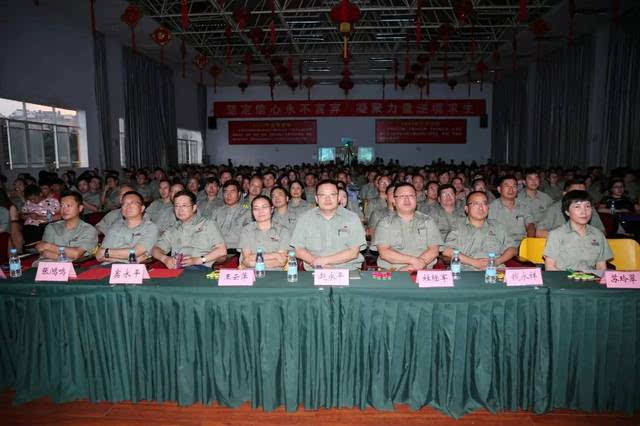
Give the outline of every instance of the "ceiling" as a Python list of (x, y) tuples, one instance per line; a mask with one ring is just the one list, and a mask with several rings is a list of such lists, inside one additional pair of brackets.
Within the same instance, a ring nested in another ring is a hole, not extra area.
[[(399, 78), (403, 79), (408, 56), (410, 65), (417, 64), (419, 55), (428, 60), (424, 69), (414, 68), (418, 75), (429, 73), (429, 78), (442, 80), (446, 63), (448, 78), (465, 78), (471, 71), (474, 79), (479, 78), (477, 63), (481, 58), (491, 70), (509, 72), (512, 68), (514, 35), (517, 36), (517, 62), (522, 63), (536, 59), (538, 49), (529, 25), (540, 17), (549, 23), (550, 29), (541, 39), (540, 47), (543, 54), (567, 43), (569, 15), (566, 0), (526, 0), (528, 15), (526, 22), (518, 19), (520, 0), (469, 0), (472, 12), (466, 22), (461, 21), (458, 6), (462, 0), (421, 0), (420, 25), (421, 42), (417, 43), (417, 0), (351, 0), (360, 8), (361, 17), (355, 24), (348, 41), (350, 57), (348, 65), (354, 83), (379, 83), (384, 75), (391, 82), (397, 65)], [(246, 54), (251, 53), (252, 83), (266, 84), (269, 80), (269, 73), (274, 71), (274, 57), (286, 68), (291, 57), (294, 80), (298, 80), (301, 68), (304, 78), (311, 77), (319, 84), (336, 84), (343, 76), (343, 37), (329, 16), (330, 10), (338, 4), (339, 0), (188, 0), (189, 26), (186, 30), (181, 26), (181, 0), (134, 0), (154, 26), (162, 25), (173, 33), (174, 62), (181, 62), (178, 45), (182, 39), (190, 49), (188, 66), (193, 68), (193, 57), (197, 51), (208, 58), (207, 72), (214, 63), (223, 70), (218, 85), (235, 85), (246, 78)], [(591, 31), (600, 23), (612, 20), (611, 0), (576, 0), (576, 13), (574, 19), (574, 38)], [(240, 29), (233, 12), (244, 7), (249, 13), (246, 28)], [(443, 24), (451, 25), (451, 30), (447, 48), (441, 32)], [(255, 43), (250, 35), (260, 29), (262, 42)], [(275, 39), (272, 45), (270, 26), (273, 20), (275, 26)], [(498, 63), (493, 54), (496, 50), (501, 58)], [(280, 81), (288, 71), (274, 77)], [(152, 43), (150, 48), (158, 50)], [(212, 78), (207, 75), (209, 85)]]

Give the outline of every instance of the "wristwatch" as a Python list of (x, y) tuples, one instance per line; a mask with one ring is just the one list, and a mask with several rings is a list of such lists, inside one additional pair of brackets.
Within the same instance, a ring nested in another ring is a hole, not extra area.
[(110, 257), (109, 252), (109, 248), (106, 248), (104, 252), (104, 258), (107, 259)]
[(206, 259), (205, 256), (201, 256), (200, 258), (202, 262), (202, 264), (205, 264), (206, 263)]

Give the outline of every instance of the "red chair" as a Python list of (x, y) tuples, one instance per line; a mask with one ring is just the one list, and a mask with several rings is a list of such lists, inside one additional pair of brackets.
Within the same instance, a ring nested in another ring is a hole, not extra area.
[(239, 254), (228, 254), (226, 259), (217, 262), (212, 265), (214, 270), (225, 269), (237, 269), (239, 265)]
[(85, 216), (84, 221), (94, 226), (102, 220), (102, 218), (107, 214), (104, 212), (95, 212), (89, 214)]

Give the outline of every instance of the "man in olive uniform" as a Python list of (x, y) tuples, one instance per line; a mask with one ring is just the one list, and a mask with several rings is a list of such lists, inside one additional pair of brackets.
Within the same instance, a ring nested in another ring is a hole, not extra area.
[(435, 264), (439, 252), (439, 248), (443, 241), (436, 224), (429, 216), (416, 211), (416, 190), (410, 183), (400, 183), (395, 188), (394, 195), (396, 212), (381, 219), (376, 228), (373, 243), (377, 247), (379, 254), (377, 262), (378, 266), (388, 269), (407, 271), (427, 269)]
[(376, 187), (378, 192), (377, 196), (373, 198), (369, 198), (365, 208), (364, 214), (367, 220), (370, 220), (371, 215), (374, 211), (382, 208), (386, 208), (386, 191), (388, 187), (391, 183), (390, 177), (384, 175), (379, 177), (376, 181)]
[(50, 223), (46, 226), (43, 236), (42, 241), (36, 244), (36, 248), (40, 254), (41, 259), (57, 260), (59, 255), (59, 247), (64, 247), (66, 257), (71, 260), (77, 259), (92, 251), (97, 246), (98, 240), (98, 233), (94, 227), (80, 219), (80, 215), (84, 209), (82, 195), (77, 192), (62, 192), (60, 201), (62, 221), (58, 221)]
[(162, 209), (155, 219), (154, 222), (158, 228), (160, 234), (166, 231), (172, 225), (176, 224), (177, 220), (174, 209), (174, 201), (175, 195), (185, 189), (183, 184), (179, 183), (174, 183), (169, 190), (170, 208)]
[(133, 190), (123, 195), (121, 207), (124, 221), (117, 221), (110, 227), (102, 243), (102, 247), (96, 252), (96, 259), (101, 262), (128, 262), (129, 258), (129, 252), (131, 249), (135, 250), (136, 259), (138, 262), (146, 260), (150, 255), (152, 248), (156, 244), (158, 237), (158, 229), (156, 225), (143, 215), (145, 209), (143, 196)]
[[(112, 225), (118, 221), (123, 221), (122, 212), (121, 208), (118, 208), (109, 212), (96, 224), (96, 228), (100, 233), (105, 234)], [(122, 202), (122, 198), (125, 193), (135, 190), (131, 186), (125, 185), (121, 185), (119, 189), (119, 199), (120, 205)]]
[(539, 190), (540, 181), (538, 173), (536, 170), (527, 170), (525, 177), (525, 188), (517, 194), (518, 201), (524, 205), (529, 210), (530, 214), (533, 218), (533, 222), (537, 225), (541, 220), (546, 210), (553, 202), (550, 196)]
[(464, 209), (456, 206), (457, 202), (456, 197), (456, 191), (452, 184), (443, 184), (438, 189), (438, 205), (431, 209), (429, 214), (435, 222), (438, 227), (442, 239), (445, 240), (447, 235), (457, 222), (464, 218)]
[(338, 188), (336, 182), (329, 180), (320, 181), (315, 189), (317, 207), (307, 211), (299, 217), (292, 235), (291, 244), (296, 250), (296, 256), (304, 261), (305, 270), (312, 270), (319, 267), (326, 268), (344, 268), (354, 270), (360, 267), (364, 259), (360, 253), (366, 246), (365, 234), (364, 229), (357, 215), (345, 209), (338, 206)]
[(518, 248), (522, 239), (528, 236), (535, 237), (535, 224), (529, 210), (521, 201), (517, 199), (517, 178), (512, 175), (505, 175), (499, 180), (498, 191), (501, 196), (489, 204), (489, 219), (493, 220), (503, 226), (509, 238), (513, 241), (514, 247)]
[(464, 270), (480, 271), (486, 269), (488, 262), (488, 254), (493, 252), (496, 256), (496, 266), (501, 265), (516, 255), (516, 248), (501, 225), (492, 221), (487, 220), (489, 205), (486, 193), (482, 191), (474, 191), (467, 196), (465, 210), (467, 218), (460, 221), (451, 229), (446, 238), (443, 249), (443, 255), (451, 257), (455, 248), (460, 251), (460, 261)]
[(210, 218), (211, 220), (215, 221), (224, 238), (225, 244), (228, 249), (237, 249), (242, 228), (251, 221), (251, 212), (241, 207), (239, 202), (240, 198), (241, 190), (239, 183), (234, 180), (229, 180), (223, 186), (224, 206), (214, 210)]
[(163, 179), (157, 183), (157, 187), (159, 195), (159, 198), (155, 199), (144, 211), (145, 216), (150, 220), (155, 223), (158, 219), (161, 214), (164, 210), (173, 210), (173, 206), (170, 197), (170, 189), (171, 185), (168, 179)]
[(224, 203), (221, 197), (218, 196), (219, 188), (219, 183), (216, 177), (212, 177), (207, 178), (204, 190), (205, 194), (204, 198), (197, 201), (198, 208), (199, 214), (205, 217), (211, 218), (215, 209), (222, 207)]
[[(209, 268), (216, 260), (226, 257), (227, 251), (223, 238), (215, 222), (207, 219), (197, 214), (196, 195), (187, 190), (182, 190), (174, 196), (174, 209), (178, 222), (165, 231), (160, 237), (152, 251), (153, 257), (161, 261), (167, 268), (172, 269), (179, 267), (197, 266)], [(176, 258), (177, 253), (183, 255), (182, 262), (178, 264)], [(170, 251), (172, 256), (167, 255)]]

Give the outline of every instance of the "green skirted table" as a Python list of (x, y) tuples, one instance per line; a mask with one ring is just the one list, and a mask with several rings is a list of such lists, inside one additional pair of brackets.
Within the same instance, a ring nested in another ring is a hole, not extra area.
[(180, 278), (147, 280), (143, 286), (109, 286), (105, 280), (64, 284), (34, 283), (35, 272), (30, 270), (21, 279), (0, 282), (0, 387), (15, 389), (17, 404), (47, 395), (59, 402), (85, 398), (95, 401), (176, 401), (182, 405), (217, 402), (234, 407), (247, 401), (268, 411), (282, 405), (288, 410), (354, 406), (392, 409), (395, 403), (405, 403), (416, 409), (429, 404), (455, 417), (482, 407), (492, 411), (524, 409), (543, 412), (556, 407), (577, 408), (591, 411), (612, 410), (634, 411), (640, 408), (639, 348), (640, 291), (608, 290), (599, 285), (568, 283), (565, 273), (544, 273), (545, 286), (512, 288), (485, 284), (481, 273), (466, 273), (451, 289), (418, 289), (406, 274), (396, 273), (392, 281), (376, 281), (366, 273), (346, 287), (313, 287), (311, 273), (302, 273), (297, 284), (288, 284), (284, 272), (270, 272), (253, 287), (219, 287), (202, 272), (185, 271)]

